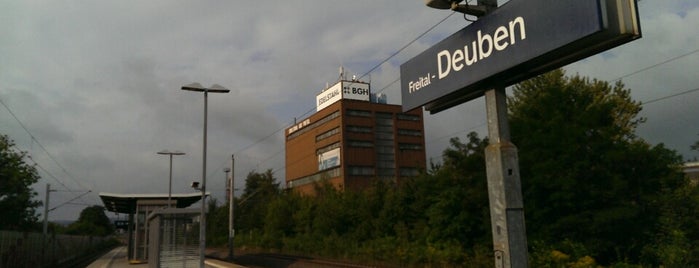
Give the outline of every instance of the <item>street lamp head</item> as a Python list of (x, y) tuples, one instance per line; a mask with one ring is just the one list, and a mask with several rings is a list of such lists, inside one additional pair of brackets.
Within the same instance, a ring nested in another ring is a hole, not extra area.
[(210, 88), (206, 88), (201, 85), (200, 83), (195, 82), (181, 87), (182, 90), (201, 92), (225, 93), (227, 93), (231, 91), (220, 85), (216, 84), (212, 85)]
[(157, 154), (166, 155), (185, 155), (185, 153), (180, 151), (177, 151), (171, 152), (168, 150), (164, 150), (157, 152)]
[(497, 8), (497, 0), (478, 0), (476, 5), (463, 4), (459, 4), (463, 0), (425, 0), (425, 4), (430, 7), (438, 9), (450, 9), (454, 11), (474, 16), (479, 17), (483, 16)]
[(231, 91), (230, 90), (222, 86), (217, 84), (213, 84), (208, 90), (208, 91), (213, 92), (227, 93)]
[(199, 83), (195, 82), (181, 87), (182, 90), (197, 91), (204, 91), (204, 87)]
[(226, 173), (228, 173), (232, 170), (231, 169), (226, 167), (227, 168), (225, 168), (222, 170)]
[(457, 4), (462, 1), (460, 0), (425, 0), (425, 4), (430, 7), (438, 9), (451, 9), (453, 4)]

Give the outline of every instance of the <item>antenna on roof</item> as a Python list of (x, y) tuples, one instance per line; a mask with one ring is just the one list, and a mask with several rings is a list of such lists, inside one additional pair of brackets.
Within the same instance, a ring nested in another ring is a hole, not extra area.
[(341, 64), (339, 70), (339, 79), (337, 80), (343, 80), (345, 75), (344, 72), (344, 68)]

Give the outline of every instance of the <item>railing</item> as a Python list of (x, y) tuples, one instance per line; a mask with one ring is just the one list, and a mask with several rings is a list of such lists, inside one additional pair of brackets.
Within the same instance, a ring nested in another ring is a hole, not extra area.
[(70, 264), (103, 250), (110, 240), (110, 237), (99, 237), (68, 235), (48, 235), (45, 239), (42, 233), (34, 233), (7, 231), (0, 231), (0, 268), (45, 267), (57, 267), (70, 266)]

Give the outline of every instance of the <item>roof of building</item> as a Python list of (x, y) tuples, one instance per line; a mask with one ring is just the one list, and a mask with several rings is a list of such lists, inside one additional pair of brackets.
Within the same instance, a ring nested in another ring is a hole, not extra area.
[[(136, 204), (138, 200), (168, 200), (168, 194), (127, 194), (105, 193), (98, 193), (108, 211), (131, 214), (136, 212)], [(171, 199), (177, 202), (176, 208), (185, 208), (195, 203), (201, 199), (201, 193), (182, 194), (171, 194)], [(208, 197), (209, 193), (206, 194)]]

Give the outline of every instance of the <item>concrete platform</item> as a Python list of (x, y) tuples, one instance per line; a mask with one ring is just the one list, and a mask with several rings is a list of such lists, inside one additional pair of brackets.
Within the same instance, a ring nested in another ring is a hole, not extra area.
[[(126, 246), (122, 246), (114, 249), (106, 254), (102, 256), (87, 267), (90, 268), (148, 268), (148, 263), (133, 264), (129, 263), (127, 257), (127, 253)], [(218, 260), (214, 259), (206, 259), (205, 262), (206, 267), (213, 268), (227, 268), (231, 267), (238, 268), (246, 268), (236, 264)]]

